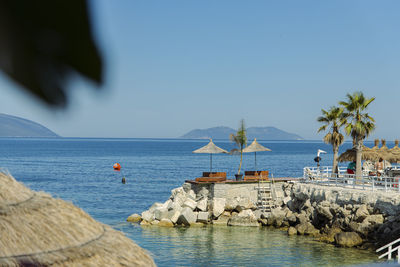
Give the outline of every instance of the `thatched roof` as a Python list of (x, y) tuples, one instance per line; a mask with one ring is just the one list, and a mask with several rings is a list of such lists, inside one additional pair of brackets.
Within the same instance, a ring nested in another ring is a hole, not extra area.
[(212, 139), (210, 139), (209, 143), (205, 146), (193, 151), (193, 153), (205, 153), (214, 154), (223, 153), (227, 153), (229, 152), (217, 146), (213, 143)]
[[(362, 160), (367, 160), (376, 161), (378, 160), (380, 156), (377, 152), (372, 149), (365, 146), (363, 146), (362, 151)], [(338, 157), (338, 161), (340, 162), (351, 161), (356, 160), (356, 150), (353, 148), (347, 150)]]
[(156, 266), (146, 251), (141, 248), (119, 231), (114, 230), (110, 227), (98, 222), (82, 210), (70, 203), (54, 198), (47, 194), (33, 191), (18, 182), (12, 177), (0, 172), (0, 266), (126, 266)]
[(372, 150), (379, 151), (379, 139), (375, 139), (374, 142), (374, 147), (371, 148)]
[(261, 145), (257, 142), (256, 137), (253, 142), (250, 145), (243, 149), (243, 150), (244, 153), (251, 152), (270, 151), (272, 150)]
[(395, 146), (393, 148), (389, 149), (389, 151), (391, 155), (389, 159), (390, 162), (395, 163), (399, 161), (400, 161), (400, 155), (399, 140), (395, 140)]
[(379, 150), (380, 152), (384, 152), (385, 153), (389, 151), (389, 149), (386, 144), (386, 140), (384, 139), (382, 139), (381, 142), (382, 145), (380, 149)]

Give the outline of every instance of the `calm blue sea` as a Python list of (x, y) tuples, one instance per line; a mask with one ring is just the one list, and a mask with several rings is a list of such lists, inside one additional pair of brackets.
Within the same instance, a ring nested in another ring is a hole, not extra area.
[[(319, 243), (305, 237), (288, 237), (285, 232), (269, 228), (252, 229), (247, 228), (225, 227), (175, 228), (143, 227), (126, 223), (126, 218), (133, 213), (140, 213), (156, 202), (164, 202), (169, 198), (171, 189), (181, 186), (184, 181), (200, 176), (202, 172), (209, 170), (210, 159), (208, 154), (193, 154), (192, 151), (207, 144), (208, 140), (150, 139), (85, 139), (79, 138), (45, 139), (0, 138), (0, 166), (8, 169), (13, 176), (35, 190), (42, 190), (74, 203), (98, 220), (124, 232), (137, 243), (151, 253), (159, 266), (280, 266), (284, 265), (303, 266), (322, 266), (349, 265), (374, 261), (378, 258), (371, 252), (352, 249), (342, 249)], [(273, 151), (257, 153), (257, 169), (269, 170), (276, 177), (301, 177), (303, 166), (315, 166), (314, 158), (319, 148), (329, 153), (322, 155), (322, 165), (330, 165), (332, 160), (331, 147), (319, 141), (258, 141)], [(236, 155), (221, 155), (213, 155), (213, 171), (226, 171), (230, 178), (237, 172), (240, 157)], [(242, 170), (254, 170), (254, 153), (244, 154)], [(227, 140), (214, 140), (215, 144), (229, 151), (234, 146)], [(114, 171), (112, 165), (118, 161), (122, 167), (121, 172)], [(349, 142), (342, 147), (343, 151), (351, 146)], [(127, 183), (121, 184), (122, 175), (126, 177)]]

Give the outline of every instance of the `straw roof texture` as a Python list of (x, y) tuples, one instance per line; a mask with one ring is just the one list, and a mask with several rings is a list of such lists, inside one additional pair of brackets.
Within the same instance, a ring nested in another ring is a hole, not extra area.
[(374, 142), (374, 147), (371, 148), (372, 150), (379, 151), (379, 139), (375, 139)]
[(384, 139), (381, 140), (382, 145), (380, 149), (379, 148), (379, 153), (382, 158), (385, 159), (390, 158), (391, 155), (390, 154), (389, 148), (386, 145), (386, 140)]
[(266, 151), (270, 151), (272, 150), (261, 145), (257, 142), (256, 137), (253, 142), (250, 145), (243, 149), (243, 152), (247, 153), (248, 152), (255, 152)]
[[(362, 151), (362, 160), (367, 160), (376, 161), (378, 160), (380, 156), (377, 152), (372, 149), (365, 146), (363, 146)], [(338, 157), (338, 161), (340, 162), (351, 161), (356, 160), (356, 150), (353, 148), (347, 150)]]
[(229, 152), (217, 146), (213, 143), (212, 139), (210, 139), (209, 143), (205, 146), (193, 151), (193, 153), (205, 153), (214, 154), (223, 153), (227, 153)]
[(33, 191), (18, 182), (12, 177), (0, 172), (0, 266), (128, 266), (155, 266), (154, 262), (147, 252), (121, 233), (104, 224), (98, 222), (82, 210), (70, 203), (52, 197), (46, 193)]
[(395, 140), (395, 146), (393, 148), (389, 149), (389, 151), (391, 155), (389, 159), (390, 162), (395, 163), (399, 161), (400, 161), (400, 155), (399, 140)]

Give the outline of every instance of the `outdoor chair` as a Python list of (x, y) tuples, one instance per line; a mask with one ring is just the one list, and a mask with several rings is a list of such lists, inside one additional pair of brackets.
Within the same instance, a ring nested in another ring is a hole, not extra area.
[(245, 181), (254, 181), (263, 180), (265, 181), (269, 179), (268, 177), (269, 175), (269, 171), (245, 171), (245, 175), (243, 179)]
[(195, 179), (196, 182), (222, 182), (226, 181), (226, 172), (203, 172), (203, 176)]

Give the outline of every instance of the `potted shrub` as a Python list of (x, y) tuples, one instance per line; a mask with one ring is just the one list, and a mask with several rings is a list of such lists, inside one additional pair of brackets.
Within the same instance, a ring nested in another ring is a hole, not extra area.
[(243, 156), (243, 150), (247, 143), (247, 141), (246, 130), (245, 125), (243, 118), (240, 122), (239, 128), (236, 134), (230, 134), (230, 140), (234, 142), (236, 144), (237, 148), (232, 149), (230, 153), (232, 154), (236, 153), (240, 153), (240, 162), (237, 175), (235, 173), (236, 180), (241, 180), (243, 175), (242, 173), (241, 175), (241, 168)]

